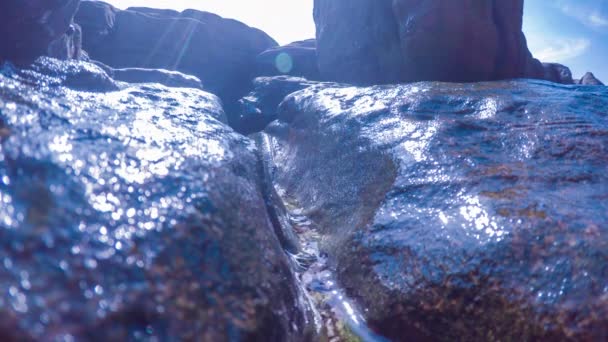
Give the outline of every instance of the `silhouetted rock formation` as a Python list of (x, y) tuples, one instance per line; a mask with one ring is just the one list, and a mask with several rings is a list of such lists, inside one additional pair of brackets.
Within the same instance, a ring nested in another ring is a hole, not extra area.
[(362, 88), (319, 84), (289, 95), (278, 108), (279, 121), (267, 128), (267, 154), (271, 156), (274, 181), (287, 199), (313, 220), (323, 241), (322, 248), (336, 264), (338, 280), (360, 308), (365, 308), (366, 319), (376, 331), (395, 341), (482, 341), (496, 337), (505, 340), (606, 340), (608, 336), (608, 236), (606, 232), (608, 221), (608, 116), (608, 88), (567, 87), (527, 80), (471, 84), (423, 83)]
[(310, 39), (308, 40), (294, 42), (284, 46), (275, 47), (265, 51), (257, 57), (258, 75), (263, 76), (294, 75), (292, 76), (303, 77), (309, 80), (320, 80), (320, 75), (317, 62), (316, 49), (316, 39)]
[(571, 70), (567, 67), (561, 64), (555, 63), (543, 63), (544, 73), (543, 79), (553, 82), (564, 84), (575, 84), (573, 79)]
[(577, 81), (577, 84), (584, 85), (598, 85), (602, 86), (605, 84), (599, 80), (595, 77), (593, 73), (589, 72), (587, 72), (581, 79)]
[(20, 0), (1, 0), (0, 5), (0, 61), (7, 60), (22, 63), (30, 62), (40, 56), (49, 55), (60, 58), (77, 58), (80, 52), (79, 41), (79, 27), (71, 25), (80, 0), (30, 0), (26, 1)]
[(526, 77), (542, 78), (544, 74), (541, 64), (531, 56), (522, 30), (523, 0), (505, 1), (494, 0), (472, 1), (456, 0), (452, 1), (364, 0), (315, 0), (314, 14), (317, 30), (317, 47), (321, 76), (329, 80), (359, 84), (370, 84), (421, 81), (427, 80), (461, 82), (494, 80)]
[(229, 128), (218, 97), (197, 89), (169, 88), (159, 85), (118, 87), (99, 66), (82, 62), (62, 62), (44, 57), (27, 70), (3, 69), (0, 73), (0, 256), (0, 288), (5, 289), (0, 307), (0, 337), (5, 341), (66, 340), (194, 340), (217, 341), (240, 340), (301, 341), (313, 332), (308, 308), (269, 218), (257, 152), (253, 142)]
[(83, 34), (83, 44), (91, 59), (97, 60), (114, 68), (139, 68), (175, 70), (198, 77), (205, 85), (206, 90), (218, 95), (223, 101), (228, 115), (229, 123), (234, 121), (232, 115), (237, 107), (237, 100), (246, 94), (250, 87), (250, 83), (256, 74), (256, 57), (264, 51), (277, 45), (275, 41), (265, 33), (234, 20), (222, 18), (214, 14), (192, 10), (187, 10), (181, 13), (175, 11), (138, 8), (122, 11), (104, 3), (84, 1), (76, 17), (76, 22), (82, 26)]

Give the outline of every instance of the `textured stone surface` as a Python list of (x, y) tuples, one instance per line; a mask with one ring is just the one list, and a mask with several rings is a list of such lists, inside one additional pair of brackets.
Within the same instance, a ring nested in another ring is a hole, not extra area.
[(246, 94), (256, 73), (256, 57), (264, 51), (277, 45), (275, 41), (265, 33), (234, 20), (222, 18), (214, 14), (192, 10), (186, 10), (180, 13), (175, 11), (138, 8), (122, 11), (103, 3), (84, 1), (76, 17), (76, 21), (83, 27), (84, 47), (92, 60), (97, 60), (114, 68), (142, 68), (175, 70), (198, 77), (205, 85), (206, 90), (219, 96), (222, 100), (230, 122), (234, 122), (238, 99)]
[(217, 96), (195, 89), (169, 88), (158, 85), (127, 86), (114, 83), (97, 65), (41, 59), (28, 71), (6, 67), (0, 71), (0, 243), (0, 339), (4, 341), (53, 340), (201, 340), (212, 341), (237, 340), (299, 341), (307, 336), (309, 323), (305, 304), (267, 213), (259, 161), (254, 143), (230, 129)]
[(130, 83), (156, 83), (170, 87), (178, 87), (203, 89), (202, 82), (197, 77), (184, 74), (179, 72), (162, 69), (127, 68), (118, 69), (112, 68), (98, 61), (93, 61), (91, 62), (103, 69), (107, 74), (115, 80)]
[(403, 0), (315, 0), (314, 16), (317, 30), (317, 51), (321, 75), (324, 79), (357, 84), (395, 83), (401, 81), (480, 81), (526, 77), (543, 78), (542, 65), (530, 55), (522, 29), (523, 0), (510, 1), (488, 0), (475, 1), (461, 0), (450, 1), (428, 0), (423, 1)]
[(73, 57), (73, 53), (78, 51), (77, 45), (78, 41), (77, 37), (78, 27), (72, 26), (72, 20), (81, 0), (2, 0), (0, 4), (0, 61), (7, 60), (14, 62), (30, 62), (40, 56), (56, 53), (55, 57), (64, 58)]
[(574, 87), (539, 81), (515, 81), (472, 84), (421, 83), (395, 86), (358, 87), (314, 86), (289, 95), (279, 107), (279, 121), (266, 129), (272, 141), (268, 152), (274, 160), (274, 180), (286, 198), (322, 229), (324, 249), (335, 266), (339, 282), (367, 316), (367, 320), (376, 331), (394, 340), (605, 340), (608, 336), (608, 173), (608, 91), (601, 87)]

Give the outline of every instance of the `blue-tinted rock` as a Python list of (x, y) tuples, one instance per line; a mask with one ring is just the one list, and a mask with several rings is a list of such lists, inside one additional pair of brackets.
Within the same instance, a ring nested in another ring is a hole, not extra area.
[(543, 63), (544, 75), (544, 79), (552, 82), (564, 84), (574, 84), (571, 70), (567, 67), (561, 64), (557, 63)]
[(82, 50), (82, 31), (80, 25), (72, 23), (65, 34), (49, 44), (46, 55), (55, 58), (64, 60), (75, 59), (84, 59), (85, 55)]
[[(170, 88), (157, 85), (128, 86), (122, 83), (115, 91), (103, 92), (108, 77), (96, 65), (41, 61), (31, 71), (19, 70), (5, 66), (0, 74), (0, 267), (0, 336), (1, 340), (166, 340), (247, 340), (296, 341), (306, 338), (310, 324), (306, 301), (297, 287), (286, 256), (274, 232), (263, 195), (263, 177), (254, 143), (228, 127), (218, 97), (196, 89)], [(86, 73), (100, 75), (87, 77), (87, 91), (68, 87), (71, 71), (81, 76)]]
[(288, 75), (305, 78), (309, 80), (321, 80), (317, 61), (316, 48), (316, 39), (309, 39), (307, 40), (294, 42), (283, 46), (270, 48), (262, 53), (257, 57), (257, 63), (258, 75), (263, 76), (269, 76)]
[(170, 87), (192, 88), (203, 89), (202, 82), (197, 77), (170, 70), (160, 69), (128, 68), (116, 69), (108, 66), (100, 62), (94, 61), (92, 62), (101, 68), (115, 80), (130, 83), (156, 83)]
[(522, 31), (523, 15), (523, 0), (482, 0), (478, 1), (458, 0), (445, 1), (441, 0), (414, 1), (410, 0), (314, 0), (314, 16), (316, 27), (317, 51), (320, 73), (324, 80), (364, 85), (420, 81), (470, 82), (518, 78), (543, 78), (543, 68), (539, 61), (533, 58), (528, 49), (525, 37)]
[[(35, 84), (36, 86), (44, 88), (65, 86), (77, 90), (92, 92), (102, 92), (119, 90), (119, 85), (101, 68), (96, 64), (74, 61), (61, 61), (57, 59), (46, 57), (40, 57), (31, 65), (26, 69), (13, 69), (15, 73), (19, 74), (26, 80)], [(5, 69), (6, 72), (12, 69)]]
[(271, 122), (277, 119), (277, 114), (278, 106), (287, 95), (311, 86), (324, 85), (328, 85), (325, 83), (313, 82), (302, 78), (285, 76), (278, 76), (274, 77), (260, 77), (255, 79), (253, 83), (253, 91), (239, 101), (240, 106), (239, 117), (234, 125), (237, 130), (246, 134), (261, 131)]
[(288, 202), (297, 206), (320, 227), (325, 249), (335, 266), (340, 284), (355, 301), (373, 329), (394, 340), (605, 340), (608, 336), (608, 129), (608, 89), (601, 87), (573, 87), (538, 81), (515, 81), (464, 85), (436, 83), (369, 87), (310, 87), (286, 97), (279, 109), (279, 122), (267, 129), (271, 141), (268, 154), (274, 159), (274, 180)]
[(83, 46), (91, 58), (117, 69), (128, 68), (163, 69), (180, 71), (185, 74), (196, 76), (203, 82), (206, 90), (217, 95), (222, 99), (231, 124), (237, 119), (238, 100), (249, 92), (251, 80), (256, 76), (256, 57), (264, 51), (277, 45), (273, 39), (263, 32), (232, 19), (225, 19), (214, 14), (193, 10), (177, 11), (136, 8), (122, 11), (104, 3), (83, 1), (74, 20), (82, 26), (84, 39)]
[(604, 83), (597, 79), (593, 73), (589, 72), (588, 72), (579, 80), (578, 80), (577, 84), (583, 85), (587, 85), (604, 86)]
[(27, 0), (2, 0), (0, 4), (0, 61), (24, 62), (28, 63), (40, 56), (52, 54), (59, 58), (71, 58), (79, 51), (77, 35), (79, 29), (73, 25), (73, 18), (81, 0)]

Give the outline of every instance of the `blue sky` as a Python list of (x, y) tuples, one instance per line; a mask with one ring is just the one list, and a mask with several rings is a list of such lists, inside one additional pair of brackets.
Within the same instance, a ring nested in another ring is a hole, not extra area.
[[(524, 23), (524, 31), (528, 38), (530, 48), (536, 57), (547, 62), (560, 62), (572, 68), (575, 77), (579, 77), (587, 71), (593, 71), (602, 81), (608, 81), (608, 0), (526, 0)], [(312, 20), (313, 0), (141, 0), (110, 0), (116, 7), (142, 6), (177, 9), (194, 8), (216, 13), (222, 16), (237, 19), (249, 25), (262, 29), (282, 44), (297, 40), (314, 37), (314, 24)]]
[(608, 28), (608, 0), (526, 0), (526, 9), (524, 19), (524, 31), (528, 39), (530, 48), (535, 56), (544, 61), (553, 61), (562, 63), (569, 66), (573, 71), (575, 77), (579, 77), (587, 71), (591, 71), (603, 81), (608, 81)]

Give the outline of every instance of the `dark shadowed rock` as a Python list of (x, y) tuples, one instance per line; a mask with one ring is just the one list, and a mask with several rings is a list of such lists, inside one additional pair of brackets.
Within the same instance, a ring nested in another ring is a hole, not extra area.
[(267, 151), (274, 161), (274, 180), (285, 199), (318, 225), (324, 249), (335, 266), (340, 282), (375, 330), (396, 341), (429, 340), (462, 341), (509, 340), (604, 340), (608, 338), (608, 116), (608, 89), (563, 86), (545, 81), (520, 81), (468, 84), (421, 83), (395, 86), (358, 87), (312, 86), (288, 96), (279, 107), (279, 122), (266, 129), (271, 140)]
[(109, 77), (97, 66), (80, 62), (64, 63), (43, 59), (31, 70), (2, 69), (0, 73), (0, 244), (0, 334), (3, 341), (54, 340), (107, 340), (298, 341), (306, 338), (310, 324), (306, 301), (298, 289), (267, 212), (262, 184), (264, 179), (254, 143), (228, 127), (218, 97), (196, 89), (169, 88), (158, 85), (124, 86), (112, 92), (82, 91), (65, 87), (74, 73), (89, 80), (89, 89), (103, 89)]
[(135, 8), (124, 11), (118, 10), (107, 4), (84, 1), (75, 19), (83, 27), (84, 47), (91, 59), (97, 60), (114, 68), (138, 68), (175, 70), (198, 77), (205, 85), (206, 90), (219, 96), (223, 101), (231, 124), (236, 118), (232, 114), (236, 113), (238, 99), (246, 94), (256, 73), (256, 57), (264, 51), (277, 45), (275, 41), (263, 32), (234, 20), (222, 18), (214, 14), (192, 10), (187, 10), (181, 13), (175, 11)]
[(294, 42), (284, 46), (275, 47), (265, 51), (257, 57), (257, 65), (258, 75), (263, 76), (267, 76), (290, 75), (299, 77), (303, 77), (310, 80), (320, 80), (320, 75), (317, 61), (316, 50), (316, 39), (310, 39), (308, 40)]
[(544, 79), (552, 82), (564, 84), (574, 84), (571, 71), (569, 68), (561, 64), (555, 63), (543, 63), (544, 73)]
[(429, 80), (460, 82), (465, 81), (479, 81), (527, 77), (543, 78), (543, 70), (541, 64), (531, 56), (522, 30), (523, 0), (510, 1), (490, 0), (474, 1), (460, 0), (456, 1), (368, 0), (315, 0), (314, 14), (317, 31), (317, 51), (321, 76), (328, 80), (360, 84), (390, 83)]
[(605, 84), (599, 80), (595, 77), (593, 73), (589, 72), (588, 72), (579, 80), (578, 80), (577, 84), (584, 85), (598, 85), (602, 86)]
[(57, 57), (71, 57), (76, 48), (73, 43), (77, 42), (77, 28), (71, 25), (80, 0), (30, 0), (26, 1), (20, 0), (2, 0), (0, 4), (0, 61), (7, 60), (15, 62), (30, 62), (40, 56), (51, 54), (57, 52)]
[(277, 114), (278, 106), (286, 96), (292, 93), (306, 88), (312, 86), (330, 84), (310, 81), (302, 78), (285, 76), (278, 76), (276, 77), (260, 77), (255, 79), (253, 83), (254, 89), (249, 95), (239, 100), (240, 107), (239, 118), (235, 125), (237, 130), (246, 134), (261, 131), (271, 122), (277, 119)]
[(64, 60), (73, 59), (80, 59), (83, 57), (82, 48), (82, 33), (81, 28), (78, 24), (72, 23), (68, 29), (68, 31), (49, 45), (46, 55), (55, 58)]

